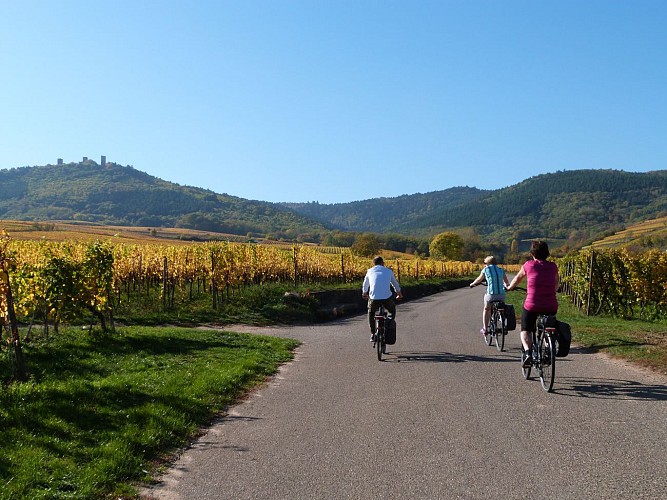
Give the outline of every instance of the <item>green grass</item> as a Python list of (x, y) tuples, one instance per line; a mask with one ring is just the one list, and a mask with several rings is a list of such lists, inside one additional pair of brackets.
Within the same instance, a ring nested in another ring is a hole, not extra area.
[[(5, 386), (0, 396), (0, 448), (0, 499), (64, 499), (132, 496), (132, 483), (150, 480), (151, 471), (161, 462), (250, 387), (261, 382), (291, 356), (297, 341), (275, 338), (197, 329), (129, 327), (108, 336), (93, 336), (80, 330), (62, 330), (47, 343), (43, 341), (23, 345), (31, 380)], [(0, 370), (8, 369), (3, 361)], [(10, 374), (1, 372), (3, 380)]]
[(176, 296), (173, 305), (165, 310), (162, 305), (159, 287), (154, 287), (149, 294), (139, 296), (131, 295), (129, 299), (121, 293), (121, 302), (117, 307), (115, 319), (122, 324), (143, 325), (177, 324), (183, 326), (205, 324), (242, 324), (264, 325), (284, 323), (315, 322), (317, 305), (313, 299), (304, 295), (309, 287), (303, 286), (296, 288), (297, 292), (304, 292), (302, 297), (285, 293), (296, 290), (289, 284), (279, 284), (270, 283), (259, 286), (248, 286), (219, 291), (222, 299), (214, 310), (211, 295), (207, 292), (195, 293), (191, 300), (186, 290), (183, 297)]
[[(558, 318), (572, 325), (573, 343), (593, 352), (601, 352), (611, 356), (629, 361), (641, 366), (663, 374), (667, 374), (667, 320), (653, 322), (640, 320), (627, 320), (605, 316), (587, 316), (573, 305), (567, 296), (560, 295)], [(515, 304), (517, 315), (521, 315), (521, 306), (526, 292), (514, 291), (508, 293), (507, 302)]]

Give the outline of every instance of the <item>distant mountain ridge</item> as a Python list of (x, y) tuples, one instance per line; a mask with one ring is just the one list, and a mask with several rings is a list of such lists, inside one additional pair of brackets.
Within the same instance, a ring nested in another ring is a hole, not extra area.
[(392, 198), (383, 198), (342, 204), (324, 205), (316, 203), (286, 204), (289, 208), (327, 224), (332, 224), (344, 230), (406, 233), (419, 235), (434, 234), (441, 230), (472, 227), (480, 234), (502, 239), (521, 237), (528, 238), (547, 235), (554, 238), (567, 239), (579, 232), (581, 237), (593, 236), (627, 224), (667, 215), (667, 170), (642, 173), (632, 173), (615, 170), (574, 170), (539, 175), (505, 188), (489, 191), (465, 187)]
[(420, 193), (389, 198), (385, 197), (347, 203), (331, 204), (326, 205), (315, 202), (305, 203), (284, 203), (283, 205), (299, 213), (316, 219), (340, 229), (371, 232), (383, 232), (394, 231), (411, 233), (414, 229), (424, 227), (424, 218), (432, 214), (445, 213), (489, 195), (491, 192), (469, 187), (454, 187), (446, 190), (433, 192), (424, 194)]
[(250, 233), (259, 236), (316, 241), (325, 234), (334, 231), (369, 232), (380, 234), (392, 233), (427, 239), (444, 230), (471, 230), (486, 240), (506, 246), (513, 240), (541, 237), (581, 242), (638, 222), (667, 215), (667, 170), (639, 173), (610, 170), (576, 170), (537, 175), (515, 185), (496, 190), (482, 190), (472, 187), (453, 187), (446, 190), (336, 204), (304, 203), (274, 203), (248, 200), (199, 188), (184, 186), (162, 180), (128, 166), (107, 163), (103, 166), (89, 160), (79, 163), (26, 167), (0, 170), (0, 219), (33, 220), (70, 220), (129, 226), (176, 227), (242, 235)]

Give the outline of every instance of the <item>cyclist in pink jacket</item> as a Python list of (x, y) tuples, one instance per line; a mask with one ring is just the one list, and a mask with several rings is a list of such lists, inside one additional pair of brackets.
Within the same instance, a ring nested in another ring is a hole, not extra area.
[[(529, 352), (532, 347), (532, 341), (531, 332), (536, 331), (536, 323), (538, 315), (556, 315), (558, 309), (557, 292), (559, 285), (559, 277), (557, 265), (553, 262), (546, 261), (550, 254), (547, 243), (543, 241), (533, 241), (530, 250), (532, 260), (527, 261), (513, 279), (507, 289), (512, 291), (527, 276), (527, 295), (523, 307), (521, 322), (521, 340), (525, 352)], [(531, 359), (527, 358), (524, 362), (528, 363)]]

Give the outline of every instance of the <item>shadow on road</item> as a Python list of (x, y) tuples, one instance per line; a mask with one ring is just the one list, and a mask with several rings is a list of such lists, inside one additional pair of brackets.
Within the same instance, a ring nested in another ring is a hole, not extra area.
[(667, 386), (663, 385), (647, 385), (628, 380), (586, 378), (566, 377), (561, 377), (556, 374), (556, 382), (558, 386), (556, 393), (567, 396), (607, 399), (658, 401), (667, 401)]
[(393, 352), (389, 351), (385, 360), (386, 362), (427, 362), (442, 363), (447, 362), (451, 363), (476, 362), (516, 362), (515, 356), (506, 356), (501, 358), (497, 356), (483, 356), (464, 354), (457, 354), (445, 352), (409, 352), (403, 351)]

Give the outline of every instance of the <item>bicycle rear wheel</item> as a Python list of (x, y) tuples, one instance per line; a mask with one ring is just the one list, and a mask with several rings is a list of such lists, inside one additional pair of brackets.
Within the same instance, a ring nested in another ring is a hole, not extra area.
[(492, 321), (495, 326), (495, 344), (498, 350), (502, 352), (504, 347), (505, 337), (504, 317), (500, 311), (495, 311)]
[(544, 333), (540, 339), (538, 352), (539, 360), (539, 373), (541, 385), (545, 391), (550, 392), (553, 387), (555, 379), (555, 349), (552, 335)]
[(377, 353), (377, 357), (379, 361), (382, 361), (382, 347), (384, 343), (384, 322), (380, 319), (376, 319), (376, 340), (375, 344)]

